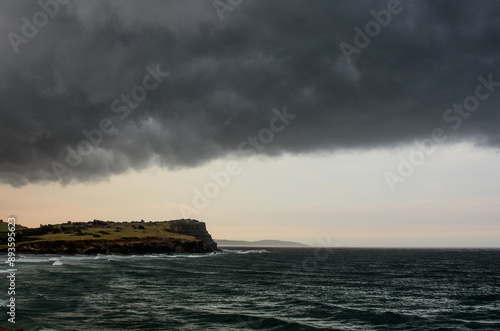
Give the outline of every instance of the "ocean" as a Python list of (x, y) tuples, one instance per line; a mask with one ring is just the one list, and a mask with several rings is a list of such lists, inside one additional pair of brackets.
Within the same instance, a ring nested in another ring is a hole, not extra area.
[[(8, 278), (0, 282), (1, 314), (0, 326), (30, 330), (301, 330), (500, 330), (500, 249), (416, 249), (280, 248), (252, 249), (232, 248), (216, 254), (202, 255), (161, 255), (129, 256), (109, 255), (87, 256), (19, 255), (16, 264), (16, 325), (7, 322)], [(0, 271), (4, 275), (8, 275), (6, 263)]]

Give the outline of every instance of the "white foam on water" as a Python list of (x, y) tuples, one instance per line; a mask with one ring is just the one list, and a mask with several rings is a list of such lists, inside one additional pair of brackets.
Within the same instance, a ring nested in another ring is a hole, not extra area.
[(108, 261), (118, 261), (129, 260), (133, 260), (140, 261), (138, 260), (156, 259), (160, 259), (182, 257), (187, 257), (187, 255), (180, 255), (158, 254), (149, 254), (147, 255), (108, 255), (99, 257), (99, 259), (102, 259), (107, 258)]
[(264, 249), (260, 250), (224, 250), (224, 252), (239, 254), (255, 254), (270, 253), (270, 252)]
[(26, 258), (22, 257), (17, 259), (16, 258), (16, 263), (40, 263), (53, 262), (48, 258)]
[[(53, 262), (62, 261), (70, 263), (77, 263), (83, 261), (90, 261), (96, 258), (94, 256), (80, 255), (64, 255), (60, 256), (40, 255), (35, 255), (25, 256), (21, 255), (16, 259), (16, 263), (44, 263)], [(7, 263), (7, 261), (4, 262)], [(55, 264), (58, 265), (60, 264)]]
[(60, 259), (68, 261), (78, 261), (93, 260), (94, 258), (94, 256), (88, 255), (65, 255), (61, 256), (57, 259)]
[[(130, 261), (131, 260), (159, 259), (184, 258), (199, 258), (219, 255), (221, 254), (210, 253), (208, 254), (178, 254), (174, 255), (166, 254), (131, 255), (98, 254), (98, 255), (26, 255), (20, 255), (16, 260), (17, 263), (52, 263), (52, 265), (63, 265), (61, 264), (72, 265), (87, 261), (102, 260), (112, 262), (117, 262), (126, 260)], [(5, 273), (5, 270), (0, 270), (0, 273)], [(4, 261), (4, 263), (8, 263), (8, 261)]]

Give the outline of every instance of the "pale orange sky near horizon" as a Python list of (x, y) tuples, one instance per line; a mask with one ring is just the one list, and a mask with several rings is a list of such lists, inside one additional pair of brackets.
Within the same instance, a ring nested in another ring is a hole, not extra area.
[[(500, 226), (498, 220), (500, 213), (499, 178), (492, 178), (487, 175), (500, 165), (499, 154), (490, 149), (477, 149), (468, 143), (438, 148), (405, 182), (397, 184), (395, 193), (390, 191), (383, 174), (398, 164), (398, 155), (408, 155), (410, 148), (316, 155), (286, 156), (274, 158), (257, 157), (237, 161), (242, 173), (231, 177), (229, 184), (210, 200), (207, 207), (188, 217), (206, 222), (208, 230), (215, 239), (251, 240), (274, 239), (296, 241), (316, 246), (329, 242), (332, 246), (349, 247), (500, 247)], [(201, 167), (171, 171), (156, 167), (114, 176), (109, 181), (62, 186), (58, 184), (31, 184), (16, 189), (4, 184), (0, 186), (0, 217), (4, 219), (11, 215), (17, 215), (19, 223), (33, 227), (43, 224), (71, 221), (86, 221), (94, 219), (125, 221), (145, 219), (146, 221), (184, 218), (178, 204), (193, 206), (193, 189), (201, 190), (213, 180), (208, 173), (224, 170), (232, 158), (214, 161)]]

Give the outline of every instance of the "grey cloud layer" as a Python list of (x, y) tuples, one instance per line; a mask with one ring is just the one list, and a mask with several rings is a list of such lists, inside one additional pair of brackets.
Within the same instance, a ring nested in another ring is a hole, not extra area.
[[(479, 74), (500, 82), (500, 7), (494, 1), (401, 1), (403, 10), (348, 64), (339, 46), (342, 41), (353, 45), (354, 27), (363, 27), (374, 18), (369, 13), (387, 8), (387, 1), (244, 1), (220, 21), (210, 1), (76, 1), (60, 6), (59, 11), (28, 43), (19, 45), (19, 52), (15, 54), (7, 37), (8, 32), (21, 33), (22, 16), (29, 18), (41, 8), (34, 1), (3, 1), (0, 5), (1, 62), (0, 67), (0, 180), (17, 186), (30, 182), (59, 180), (52, 167), (54, 161), (64, 164), (68, 146), (75, 148), (84, 137), (82, 130), (96, 129), (103, 118), (110, 118), (116, 130), (114, 134), (105, 135), (100, 146), (68, 174), (66, 180), (90, 181), (103, 179), (113, 174), (158, 164), (172, 168), (196, 165), (235, 152), (240, 143), (269, 124), (273, 108), (286, 108), (298, 117), (262, 152), (272, 155), (352, 148), (368, 148), (397, 145), (427, 138), (435, 127), (450, 128), (443, 120), (444, 111), (473, 93)], [(480, 137), (483, 145), (500, 146), (500, 121), (497, 92), (481, 104), (458, 130), (446, 131), (453, 140)], [(142, 82), (147, 65), (171, 73), (123, 120), (111, 108), (112, 102)]]

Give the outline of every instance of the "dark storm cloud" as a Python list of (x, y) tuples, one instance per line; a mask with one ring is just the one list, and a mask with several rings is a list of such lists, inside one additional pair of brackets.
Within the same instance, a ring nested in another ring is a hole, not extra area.
[[(298, 115), (262, 152), (273, 155), (353, 148), (388, 147), (428, 138), (436, 126), (445, 129), (451, 141), (481, 137), (482, 144), (499, 147), (500, 141), (500, 117), (497, 110), (500, 92), (494, 92), (454, 130), (442, 118), (446, 110), (475, 92), (479, 75), (500, 82), (500, 7), (497, 1), (400, 1), (401, 12), (392, 15), (390, 23), (364, 47), (360, 47), (346, 59), (339, 45), (343, 42), (355, 47), (355, 26), (364, 30), (367, 23), (375, 19), (369, 12), (387, 9), (389, 1), (243, 1), (230, 11), (225, 11), (221, 22), (211, 1), (72, 1), (54, 6), (55, 2), (42, 0), (53, 14), (36, 34), (13, 47), (12, 33), (22, 37), (23, 25), (42, 9), (35, 1), (3, 1), (0, 5), (1, 62), (0, 67), (0, 179), (15, 186), (30, 182), (59, 180), (54, 170), (54, 161), (70, 170), (64, 173), (63, 182), (99, 180), (113, 174), (158, 164), (172, 168), (195, 165), (235, 152), (240, 143), (269, 125), (273, 108), (281, 109), (286, 105), (289, 113)], [(154, 68), (168, 73), (129, 114), (111, 111), (112, 102), (142, 83)], [(114, 129), (104, 134), (100, 145), (73, 167), (67, 165), (68, 148), (76, 150), (79, 142), (87, 139), (82, 131), (98, 130), (103, 119), (109, 119)]]

